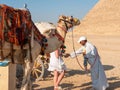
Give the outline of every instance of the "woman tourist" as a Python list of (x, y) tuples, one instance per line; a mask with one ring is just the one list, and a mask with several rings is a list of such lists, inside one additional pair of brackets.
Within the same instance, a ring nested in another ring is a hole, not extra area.
[(64, 76), (66, 68), (66, 67), (62, 58), (62, 53), (61, 49), (59, 49), (51, 53), (50, 54), (50, 62), (48, 70), (51, 71), (55, 72), (54, 73), (54, 90), (61, 90), (62, 89), (59, 85)]

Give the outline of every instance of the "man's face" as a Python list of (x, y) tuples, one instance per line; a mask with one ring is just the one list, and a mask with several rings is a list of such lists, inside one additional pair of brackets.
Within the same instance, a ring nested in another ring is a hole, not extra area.
[(86, 44), (87, 40), (84, 40), (79, 43), (83, 46)]

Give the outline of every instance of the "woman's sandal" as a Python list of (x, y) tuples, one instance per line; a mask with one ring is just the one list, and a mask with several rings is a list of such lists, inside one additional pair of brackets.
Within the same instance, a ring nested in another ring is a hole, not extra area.
[(56, 88), (55, 86), (55, 89), (62, 90), (62, 87), (61, 86), (57, 86)]

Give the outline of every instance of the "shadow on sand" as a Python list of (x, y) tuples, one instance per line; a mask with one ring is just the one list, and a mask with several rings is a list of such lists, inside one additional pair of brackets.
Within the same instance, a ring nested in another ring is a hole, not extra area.
[[(106, 89), (109, 90), (114, 90), (118, 88), (120, 88), (120, 78), (116, 77), (110, 77), (112, 78), (108, 78), (109, 83), (110, 81), (109, 86), (110, 84), (109, 88)], [(72, 87), (71, 89), (79, 88), (82, 87), (82, 89), (80, 90), (89, 90), (92, 86), (91, 87), (92, 83), (90, 82), (86, 83), (85, 83), (79, 86)], [(113, 81), (115, 82), (110, 82)], [(86, 88), (84, 88), (85, 86)], [(86, 87), (86, 86), (87, 86), (88, 87)]]
[[(79, 74), (77, 75), (82, 75), (86, 74), (86, 72), (81, 70), (70, 70), (69, 72), (68, 70), (69, 76), (73, 76)], [(110, 65), (103, 65), (105, 71), (111, 70), (115, 67), (114, 66)], [(90, 72), (89, 71), (89, 73), (90, 73)]]
[[(90, 82), (87, 83), (85, 83), (79, 86), (74, 86), (74, 84), (70, 84), (66, 83), (61, 84), (61, 85), (63, 89), (64, 90), (71, 90), (81, 88), (83, 88), (79, 90), (89, 90), (92, 86), (91, 87), (92, 83)], [(108, 78), (108, 80), (110, 83), (109, 82), (110, 87), (106, 89), (109, 90), (114, 90), (118, 88), (120, 88), (120, 78), (116, 77), (110, 77), (112, 78)], [(43, 88), (35, 89), (33, 90), (53, 90), (54, 87), (52, 86)], [(34, 87), (39, 87), (39, 85), (34, 85)], [(110, 82), (113, 81), (115, 82)]]
[[(72, 84), (65, 83), (61, 84), (61, 87), (65, 90), (72, 90), (72, 87), (75, 85)], [(49, 87), (37, 89), (33, 89), (36, 90), (53, 90), (55, 88), (52, 86)]]
[(111, 70), (116, 67), (113, 67), (115, 66), (110, 65), (103, 65), (105, 71)]

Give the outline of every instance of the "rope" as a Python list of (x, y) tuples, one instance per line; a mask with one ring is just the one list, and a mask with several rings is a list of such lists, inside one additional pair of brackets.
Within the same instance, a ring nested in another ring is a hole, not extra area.
[(14, 54), (13, 43), (10, 43), (11, 56), (11, 57), (12, 64), (16, 63), (14, 61)]
[[(78, 64), (82, 70), (85, 70), (80, 63), (77, 55), (75, 51), (74, 38), (73, 27), (72, 30), (72, 38), (73, 50), (75, 54), (76, 60)], [(95, 58), (94, 62), (91, 66), (90, 69), (93, 67), (97, 59), (98, 53), (96, 50), (97, 54)], [(96, 48), (96, 47), (95, 46), (95, 48)]]
[(80, 63), (76, 53), (75, 50), (74, 39), (73, 28), (72, 29), (72, 38), (73, 50), (75, 54), (76, 60), (79, 66), (82, 70), (85, 70)]
[[(85, 70), (80, 63), (76, 53), (75, 50), (74, 40), (73, 27), (72, 29), (72, 38), (73, 50), (75, 54), (76, 60), (80, 68), (84, 71), (85, 71)], [(91, 66), (90, 68), (91, 70), (94, 65), (97, 59), (98, 53), (97, 51), (97, 54), (95, 58), (94, 62)], [(86, 75), (89, 76), (88, 71), (86, 71)], [(98, 77), (98, 74), (95, 75)], [(94, 72), (96, 73), (95, 70)], [(96, 48), (96, 47), (95, 46), (95, 48)]]
[(4, 60), (3, 49), (3, 43), (1, 39), (0, 42), (0, 54), (1, 56), (0, 61), (3, 61)]

